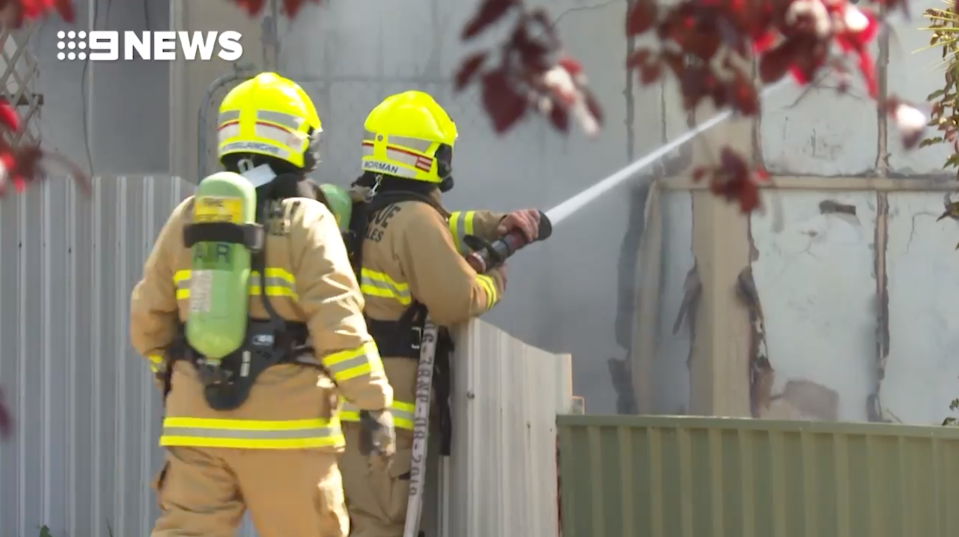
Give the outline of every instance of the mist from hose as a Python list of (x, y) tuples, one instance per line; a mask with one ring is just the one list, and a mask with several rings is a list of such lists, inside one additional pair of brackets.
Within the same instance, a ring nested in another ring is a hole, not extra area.
[[(732, 111), (727, 110), (711, 118), (705, 122), (683, 133), (676, 138), (607, 177), (547, 211), (546, 215), (555, 226), (604, 194), (626, 181), (632, 178), (639, 172), (651, 165), (670, 152), (727, 119), (732, 115)], [(764, 98), (774, 91), (783, 87), (788, 82), (784, 80), (763, 90), (760, 95), (760, 99)], [(652, 176), (647, 176), (646, 181), (652, 180)]]

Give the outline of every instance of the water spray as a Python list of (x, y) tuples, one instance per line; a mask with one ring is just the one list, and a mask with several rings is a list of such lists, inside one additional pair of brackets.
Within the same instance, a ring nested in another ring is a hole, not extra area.
[[(518, 250), (533, 242), (545, 240), (551, 236), (553, 226), (563, 221), (593, 201), (631, 178), (672, 151), (727, 119), (732, 115), (732, 110), (722, 112), (637, 160), (624, 167), (544, 213), (541, 212), (539, 236), (533, 241), (528, 240), (519, 230), (515, 230), (500, 238), (490, 242), (472, 236), (466, 237), (467, 245), (474, 251), (466, 258), (470, 265), (479, 273), (484, 273), (488, 270), (501, 265)], [(786, 80), (762, 90), (760, 100), (770, 93), (784, 86)], [(653, 180), (651, 176), (646, 176), (645, 181)]]
[[(705, 122), (683, 133), (674, 140), (667, 143), (600, 181), (549, 210), (544, 215), (554, 224), (558, 224), (590, 203), (657, 161), (665, 155), (732, 116), (732, 111), (727, 110), (711, 118)], [(760, 95), (760, 100), (770, 93), (783, 87), (786, 81), (780, 82), (763, 90)], [(652, 176), (646, 176), (647, 181), (653, 180)]]

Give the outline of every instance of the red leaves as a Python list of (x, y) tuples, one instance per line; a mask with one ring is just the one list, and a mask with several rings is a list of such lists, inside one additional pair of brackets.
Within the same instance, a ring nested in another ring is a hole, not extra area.
[(720, 155), (719, 164), (714, 167), (705, 167), (697, 168), (693, 173), (693, 179), (698, 182), (708, 177), (710, 191), (728, 201), (737, 201), (743, 213), (748, 213), (760, 207), (759, 183), (768, 179), (768, 174), (764, 171), (753, 172), (743, 158), (728, 148), (723, 148)]
[(74, 22), (74, 10), (71, 0), (0, 0), (0, 10), (2, 17), (0, 24), (8, 25), (19, 28), (26, 20), (37, 20), (57, 12), (65, 22)]
[(470, 83), (484, 63), (488, 53), (484, 51), (471, 55), (464, 60), (461, 65), (455, 76), (455, 87), (456, 91), (460, 91)]
[(491, 51), (481, 51), (468, 56), (461, 64), (455, 76), (454, 85), (459, 92), (479, 77), (481, 81), (484, 107), (492, 120), (495, 131), (501, 135), (516, 124), (530, 108), (548, 116), (554, 127), (563, 132), (568, 132), (570, 118), (575, 118), (589, 135), (598, 131), (602, 115), (596, 100), (586, 87), (586, 79), (581, 66), (576, 60), (564, 54), (553, 24), (542, 9), (526, 10), (519, 0), (485, 0), (477, 13), (464, 29), (463, 38), (468, 40), (499, 20), (515, 7), (516, 16), (508, 38), (499, 49), (499, 64), (483, 69), (487, 65)]
[[(4, 139), (0, 139), (0, 197), (6, 195), (11, 184), (16, 192), (22, 192), (30, 182), (42, 179), (48, 174), (43, 164), (45, 160), (60, 163), (80, 185), (84, 193), (89, 193), (89, 181), (84, 172), (76, 165), (58, 154), (45, 152), (36, 146), (23, 146), (13, 147)], [(16, 132), (22, 127), (20, 119), (12, 107), (5, 101), (0, 100), (0, 132), (11, 134)]]
[(493, 121), (495, 131), (499, 134), (506, 132), (524, 115), (527, 105), (526, 100), (514, 90), (505, 72), (501, 70), (497, 70), (487, 73), (482, 80), (482, 98), (484, 106)]
[[(921, 140), (926, 128), (928, 120), (927, 115), (915, 107), (896, 98), (890, 98), (882, 105), (886, 114), (891, 118), (901, 134), (903, 146), (907, 149), (915, 147)], [(954, 146), (959, 145), (959, 139), (953, 139)]]
[[(242, 9), (251, 17), (260, 14), (267, 4), (266, 0), (230, 0)], [(283, 13), (292, 18), (296, 16), (308, 1), (319, 5), (324, 0), (282, 0)]]
[(472, 38), (480, 34), (485, 29), (499, 21), (508, 11), (512, 7), (517, 5), (517, 0), (484, 0), (476, 14), (467, 23), (462, 32), (461, 37), (464, 41)]
[(20, 128), (20, 119), (8, 102), (4, 101), (0, 101), (0, 128), (4, 128), (10, 131), (17, 132)]
[(650, 29), (656, 21), (656, 6), (652, 0), (638, 0), (629, 10), (626, 17), (626, 36), (634, 36), (643, 33)]
[[(635, 51), (626, 63), (643, 85), (657, 83), (667, 71), (677, 77), (680, 87), (684, 108), (690, 112), (706, 102), (718, 109), (729, 107), (737, 114), (751, 116), (761, 113), (761, 102), (752, 68), (757, 65), (759, 86), (775, 83), (789, 76), (802, 85), (811, 84), (828, 70), (841, 74), (844, 83), (852, 69), (858, 70), (871, 96), (878, 95), (878, 84), (869, 45), (878, 33), (879, 16), (853, 4), (853, 0), (681, 0), (666, 3), (649, 0), (637, 0), (627, 14), (626, 33), (629, 38), (653, 33), (659, 43)], [(723, 148), (719, 166), (697, 170), (697, 179), (709, 175), (711, 189), (719, 195), (737, 200), (746, 212), (758, 206), (757, 175), (751, 172), (743, 159)], [(924, 116), (914, 107), (898, 104), (888, 112), (903, 130), (904, 143), (909, 147), (918, 141)], [(903, 0), (881, 0), (889, 8), (903, 4)], [(954, 142), (959, 149), (959, 135)]]
[(3, 393), (0, 389), (0, 438), (6, 438), (11, 434), (12, 428), (12, 419), (6, 406), (3, 400)]
[[(851, 55), (873, 96), (877, 93), (877, 84), (872, 61), (867, 47), (877, 34), (878, 17), (844, 0), (684, 0), (670, 6), (655, 8), (651, 0), (635, 3), (627, 16), (627, 36), (655, 32), (660, 42), (659, 52), (641, 48), (628, 63), (638, 71), (640, 81), (645, 85), (659, 79), (667, 54), (675, 54), (684, 59), (682, 69), (671, 59), (668, 66), (683, 82), (684, 102), (695, 108), (705, 97), (718, 107), (730, 105), (738, 112), (751, 116), (760, 110), (743, 81), (751, 79), (750, 64), (759, 59), (759, 77), (763, 84), (776, 83), (789, 73), (801, 84), (811, 83), (822, 69), (839, 64), (831, 60)], [(680, 71), (697, 71), (689, 77)], [(701, 60), (690, 65), (689, 58)]]

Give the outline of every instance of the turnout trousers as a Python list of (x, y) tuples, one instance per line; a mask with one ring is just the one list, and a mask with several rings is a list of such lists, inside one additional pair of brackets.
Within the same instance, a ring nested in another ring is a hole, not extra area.
[(368, 457), (360, 453), (360, 426), (354, 423), (342, 423), (346, 441), (346, 450), (340, 457), (340, 466), (343, 472), (344, 484), (352, 527), (351, 537), (403, 537), (408, 500), (413, 431), (397, 428), (396, 453), (389, 468), (381, 471), (371, 468)]
[(165, 465), (153, 483), (161, 513), (150, 537), (233, 537), (245, 512), (248, 508), (259, 537), (346, 537), (349, 532), (349, 521), (344, 502), (342, 479), (338, 467), (336, 453), (313, 450), (235, 449), (180, 447), (168, 447)]
[[(369, 457), (360, 453), (360, 427), (357, 422), (344, 420), (341, 424), (346, 441), (345, 451), (340, 457), (340, 468), (342, 472), (347, 505), (352, 526), (351, 537), (403, 537), (408, 500), (413, 436), (411, 414), (405, 418), (406, 424), (394, 408), (394, 418), (396, 426), (396, 452), (388, 469), (380, 471), (371, 467)], [(394, 406), (403, 403), (411, 407), (415, 399), (417, 361), (408, 358), (384, 357), (383, 361), (387, 376), (394, 390)]]

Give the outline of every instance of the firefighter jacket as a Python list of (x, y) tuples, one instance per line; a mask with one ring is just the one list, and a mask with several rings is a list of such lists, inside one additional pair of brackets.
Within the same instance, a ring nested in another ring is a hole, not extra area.
[[(366, 315), (370, 320), (397, 321), (414, 300), (424, 305), (434, 323), (444, 326), (465, 322), (488, 311), (502, 298), (504, 282), (499, 270), (494, 269), (485, 274), (477, 274), (464, 258), (470, 252), (463, 240), (464, 235), (474, 235), (489, 240), (497, 238), (497, 226), (506, 214), (486, 211), (468, 211), (443, 214), (431, 205), (417, 201), (402, 201), (379, 210), (371, 219), (363, 247), (360, 283), (366, 303)], [(396, 392), (392, 410), (397, 433), (412, 432), (415, 396), (416, 361), (406, 358), (383, 356), (388, 379)], [(358, 421), (358, 411), (353, 405), (345, 404), (342, 420)], [(402, 471), (400, 461), (394, 461), (398, 471)], [(433, 200), (439, 205), (438, 192)]]
[[(345, 446), (337, 411), (337, 393), (359, 409), (380, 410), (390, 407), (394, 398), (376, 346), (368, 332), (363, 314), (364, 301), (333, 215), (319, 202), (302, 197), (282, 200), (282, 210), (266, 224), (264, 287), (258, 287), (259, 278), (250, 277), (250, 315), (256, 319), (269, 319), (259, 294), (265, 292), (276, 313), (285, 320), (306, 324), (316, 360), (322, 368), (286, 363), (267, 368), (257, 379), (246, 402), (232, 412), (211, 410), (204, 398), (204, 388), (193, 365), (183, 360), (174, 363), (171, 391), (167, 397), (161, 444), (238, 448), (327, 448), (338, 452)], [(131, 335), (134, 348), (150, 360), (155, 372), (164, 365), (163, 355), (189, 314), (191, 252), (183, 243), (183, 227), (192, 220), (192, 197), (177, 207), (162, 230), (145, 265), (143, 278), (134, 288), (131, 300)]]

